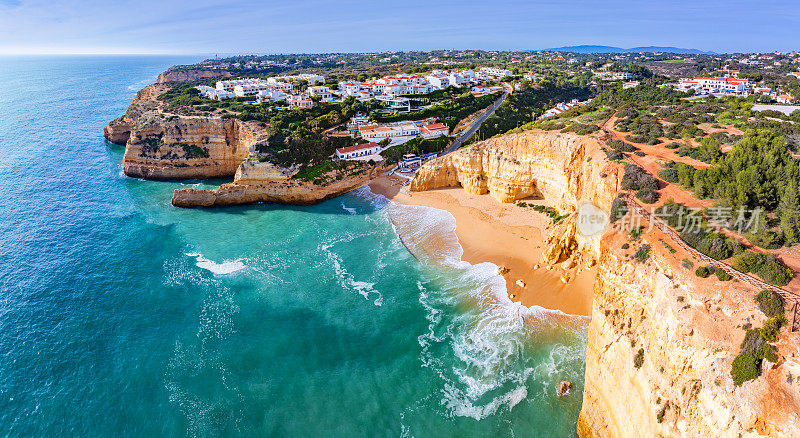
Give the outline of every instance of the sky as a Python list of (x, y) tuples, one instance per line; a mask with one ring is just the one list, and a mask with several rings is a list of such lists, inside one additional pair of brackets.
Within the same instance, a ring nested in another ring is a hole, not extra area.
[(277, 0), (227, 2), (215, 0), (141, 0), (137, 1), (57, 0), (0, 0), (0, 54), (193, 54), (372, 52), (382, 51), (447, 49), (530, 50), (581, 44), (606, 45), (628, 48), (638, 46), (670, 46), (720, 52), (800, 51), (800, 8), (794, 0), (739, 1), (693, 0), (626, 1), (614, 0), (499, 0), (423, 1)]

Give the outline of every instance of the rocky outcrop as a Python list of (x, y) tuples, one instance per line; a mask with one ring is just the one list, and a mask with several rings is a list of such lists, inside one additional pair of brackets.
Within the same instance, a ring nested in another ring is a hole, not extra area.
[(324, 185), (318, 185), (308, 181), (291, 178), (297, 171), (282, 168), (267, 162), (260, 162), (256, 160), (246, 160), (237, 170), (234, 182), (222, 185), (216, 189), (210, 190), (188, 188), (175, 190), (172, 200), (173, 205), (187, 208), (237, 205), (261, 202), (270, 202), (290, 204), (313, 204), (342, 194), (364, 185), (370, 179), (373, 169), (366, 167), (356, 170), (351, 169), (348, 175)]
[(157, 83), (178, 82), (183, 82), (200, 79), (209, 78), (222, 78), (231, 77), (231, 73), (226, 71), (214, 70), (193, 69), (185, 70), (171, 69), (160, 74), (157, 79)]
[(129, 176), (150, 179), (206, 178), (232, 176), (242, 161), (250, 152), (250, 146), (256, 142), (256, 136), (253, 130), (239, 120), (202, 117), (162, 117), (154, 117), (148, 122), (131, 130), (123, 161), (123, 172)]
[(630, 238), (629, 231), (612, 229), (588, 237), (578, 231), (580, 223), (579, 205), (586, 200), (608, 212), (619, 188), (620, 168), (606, 160), (597, 139), (566, 134), (529, 131), (488, 140), (426, 163), (411, 182), (411, 190), (426, 190), (459, 185), (473, 194), (489, 193), (503, 203), (539, 195), (568, 217), (549, 230), (548, 245), (542, 255), (547, 262), (573, 264), (577, 257), (589, 256), (587, 266), (597, 263), (591, 324), (589, 328), (583, 402), (576, 430), (581, 437), (688, 436), (800, 436), (800, 335), (783, 332), (778, 344), (778, 363), (764, 362), (760, 378), (735, 386), (730, 375), (732, 360), (739, 352), (746, 326), (761, 326), (763, 317), (753, 304), (754, 291), (739, 283), (697, 278), (649, 232), (631, 246), (650, 243), (652, 255), (646, 263), (637, 262), (621, 248)]
[(580, 437), (704, 436), (800, 436), (800, 382), (796, 381), (800, 370), (800, 340), (797, 335), (785, 333), (779, 344), (779, 363), (764, 363), (761, 378), (734, 387), (730, 373), (732, 359), (738, 354), (745, 324), (761, 325), (763, 317), (753, 304), (754, 291), (709, 279), (701, 281), (713, 283), (700, 286), (690, 272), (667, 260), (667, 251), (655, 251), (655, 258), (648, 264), (637, 263), (614, 251), (624, 239), (608, 234), (603, 241), (594, 290), (594, 298), (587, 353), (583, 404), (577, 427)]
[(236, 205), (260, 202), (271, 202), (293, 204), (313, 204), (357, 188), (368, 181), (372, 168), (366, 164), (352, 163), (347, 169), (340, 169), (314, 183), (293, 177), (298, 169), (286, 169), (251, 157), (256, 144), (267, 139), (265, 129), (256, 122), (243, 122), (234, 118), (210, 117), (188, 117), (169, 113), (164, 103), (157, 98), (171, 87), (167, 84), (153, 84), (140, 91), (123, 116), (111, 122), (104, 130), (105, 137), (111, 142), (126, 145), (122, 169), (127, 176), (149, 179), (199, 179), (234, 176), (234, 181), (213, 190), (195, 189), (178, 189), (173, 193), (172, 205), (183, 207), (202, 207)]
[(168, 113), (158, 97), (171, 88), (164, 84), (154, 84), (139, 91), (125, 114), (105, 127), (104, 135), (110, 142), (126, 145), (123, 161), (123, 171), (127, 176), (149, 179), (207, 178), (233, 176), (244, 158), (248, 156), (251, 146), (256, 143), (259, 127), (253, 123), (245, 123), (233, 118), (225, 119), (218, 117), (186, 117)]
[(586, 237), (577, 232), (577, 207), (583, 203), (591, 203), (608, 213), (618, 191), (621, 174), (619, 166), (607, 160), (598, 139), (570, 134), (536, 131), (528, 131), (494, 138), (430, 161), (420, 168), (410, 184), (410, 191), (420, 191), (460, 186), (472, 194), (489, 194), (501, 202), (512, 202), (530, 197), (546, 200), (561, 213), (569, 216), (550, 233), (544, 253), (544, 261), (553, 264), (564, 261), (576, 251), (592, 254), (599, 253), (600, 234)]

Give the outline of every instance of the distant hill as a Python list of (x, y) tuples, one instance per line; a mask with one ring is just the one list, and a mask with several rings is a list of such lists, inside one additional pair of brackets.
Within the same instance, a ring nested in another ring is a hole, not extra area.
[(577, 46), (571, 46), (546, 49), (543, 51), (582, 53), (645, 53), (660, 52), (682, 54), (716, 54), (713, 52), (703, 51), (696, 49), (689, 49), (673, 47), (660, 47), (656, 46), (636, 47), (627, 49), (618, 47), (597, 45), (581, 45)]

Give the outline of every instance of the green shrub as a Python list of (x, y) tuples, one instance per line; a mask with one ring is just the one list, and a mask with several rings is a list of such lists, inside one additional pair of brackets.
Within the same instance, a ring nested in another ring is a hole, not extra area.
[(776, 351), (776, 347), (768, 342), (764, 335), (765, 334), (773, 339), (777, 339), (777, 332), (784, 321), (775, 321), (765, 325), (766, 329), (747, 329), (744, 340), (742, 341), (740, 354), (733, 361), (731, 371), (731, 375), (735, 384), (740, 385), (745, 381), (757, 378), (760, 374), (761, 363), (765, 359), (771, 362), (777, 362), (778, 358)]
[(665, 147), (669, 149), (678, 149), (680, 146), (680, 144), (676, 142), (672, 142), (665, 145)]
[(665, 167), (658, 172), (658, 177), (668, 182), (673, 183), (678, 183), (678, 173), (676, 169), (671, 167)]
[(626, 215), (628, 211), (627, 203), (621, 198), (617, 196), (612, 203), (610, 214), (610, 222), (612, 223), (620, 219)]
[(768, 342), (776, 342), (778, 339), (778, 334), (780, 330), (787, 322), (783, 315), (776, 317), (767, 319), (764, 323), (763, 327), (759, 331), (762, 337)]
[(694, 265), (694, 263), (689, 259), (688, 258), (684, 258), (682, 261), (682, 265), (684, 269), (691, 269)]
[(636, 192), (636, 197), (645, 203), (650, 204), (657, 202), (661, 195), (657, 191), (650, 189), (644, 189)]
[(747, 353), (743, 353), (734, 358), (731, 370), (731, 375), (735, 385), (740, 386), (743, 382), (757, 378), (760, 374), (759, 367), (760, 362), (753, 354)]
[(765, 281), (773, 285), (780, 286), (786, 285), (793, 279), (793, 272), (779, 261), (773, 255), (766, 255), (762, 264), (757, 274)]
[(698, 277), (702, 278), (706, 278), (711, 275), (711, 274), (708, 268), (704, 266), (699, 266), (695, 271), (695, 275)]
[(767, 316), (771, 318), (776, 318), (784, 315), (784, 310), (785, 304), (783, 298), (777, 293), (773, 291), (765, 289), (760, 292), (756, 295), (755, 300), (760, 310)]
[(715, 273), (717, 277), (720, 281), (728, 281), (732, 279), (732, 276), (722, 269), (718, 268), (717, 268)]
[(625, 164), (624, 173), (621, 183), (621, 190), (640, 190), (645, 189), (658, 190), (659, 186), (657, 179), (647, 173), (640, 167), (634, 164)]
[(624, 158), (624, 154), (619, 151), (615, 150), (611, 149), (613, 150), (606, 150), (605, 152), (608, 159), (612, 161), (618, 161)]
[(629, 249), (630, 245), (628, 243), (624, 243), (621, 247), (623, 249)]
[(735, 269), (744, 273), (756, 272), (760, 266), (763, 259), (761, 254), (748, 250), (733, 258), (731, 265)]
[(644, 349), (640, 348), (637, 352), (634, 357), (633, 362), (635, 368), (638, 369), (643, 365), (644, 357)]
[(651, 246), (648, 244), (643, 244), (638, 250), (635, 254), (634, 258), (637, 262), (642, 263), (646, 262), (649, 258), (651, 250)]
[(622, 152), (634, 152), (639, 150), (634, 146), (621, 140), (615, 139), (611, 139), (606, 142), (608, 146), (615, 150)]

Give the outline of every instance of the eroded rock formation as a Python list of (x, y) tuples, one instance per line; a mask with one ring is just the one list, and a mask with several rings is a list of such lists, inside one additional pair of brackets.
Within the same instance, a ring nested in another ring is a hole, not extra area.
[[(581, 437), (706, 436), (800, 436), (800, 383), (796, 380), (800, 371), (800, 341), (796, 334), (784, 334), (779, 344), (779, 363), (773, 364), (765, 361), (760, 378), (735, 387), (730, 374), (731, 362), (738, 353), (744, 334), (743, 324), (762, 325), (763, 316), (753, 303), (753, 292), (735, 284), (696, 279), (690, 271), (668, 261), (669, 253), (656, 251), (654, 259), (647, 264), (636, 263), (611, 248), (619, 248), (621, 235), (607, 235), (603, 241), (594, 290), (594, 297), (587, 352), (583, 405), (578, 424), (578, 432)], [(701, 281), (717, 284), (697, 285)]]
[[(698, 279), (647, 232), (637, 244), (650, 243), (653, 256), (645, 263), (638, 263), (620, 247), (630, 239), (627, 230), (610, 229), (599, 235), (587, 237), (576, 231), (576, 215), (571, 215), (551, 230), (544, 256), (553, 264), (579, 254), (590, 256), (587, 266), (597, 262), (598, 272), (593, 288), (594, 300), (588, 341), (583, 403), (576, 431), (583, 437), (704, 436), (800, 436), (800, 335), (783, 332), (778, 344), (779, 363), (764, 362), (761, 377), (735, 387), (730, 375), (731, 363), (739, 351), (747, 324), (759, 327), (765, 319), (752, 302), (755, 291), (735, 282), (723, 283), (713, 279)], [(563, 214), (574, 213), (581, 202), (588, 200), (608, 212), (619, 187), (620, 169), (605, 159), (598, 140), (570, 134), (527, 132), (490, 139), (425, 164), (410, 185), (413, 191), (460, 185), (473, 194), (488, 193), (504, 203), (540, 194)]]
[(368, 181), (371, 170), (370, 166), (353, 164), (353, 171), (339, 177), (324, 178), (327, 184), (318, 184), (291, 177), (298, 172), (296, 168), (288, 169), (255, 159), (252, 155), (255, 144), (266, 140), (265, 128), (254, 121), (243, 122), (235, 118), (209, 117), (188, 117), (170, 113), (158, 96), (170, 89), (169, 84), (153, 84), (140, 91), (123, 116), (111, 122), (104, 130), (105, 137), (113, 143), (124, 144), (123, 171), (128, 176), (149, 179), (200, 179), (234, 176), (234, 181), (213, 190), (193, 189), (177, 189), (173, 195), (173, 204), (180, 207), (219, 206), (264, 202), (299, 204), (311, 204), (339, 195), (362, 185)]
[(600, 234), (593, 236), (584, 236), (577, 232), (577, 207), (584, 202), (589, 202), (608, 212), (618, 191), (621, 172), (617, 165), (607, 161), (598, 139), (569, 134), (535, 131), (530, 131), (494, 138), (430, 161), (419, 170), (409, 186), (412, 191), (419, 191), (458, 186), (473, 194), (489, 194), (501, 202), (511, 202), (530, 197), (543, 198), (561, 213), (568, 216), (549, 235), (543, 257), (545, 262), (552, 264), (564, 261), (577, 250), (594, 256), (599, 253)]
[(282, 168), (266, 162), (262, 163), (255, 160), (246, 160), (237, 170), (234, 182), (222, 185), (214, 190), (188, 188), (174, 190), (172, 204), (179, 207), (205, 207), (235, 205), (263, 202), (270, 202), (294, 204), (314, 204), (350, 191), (363, 185), (370, 180), (372, 168), (365, 168), (360, 172), (354, 172), (343, 178), (324, 185), (318, 185), (311, 182), (292, 178), (296, 171)]

